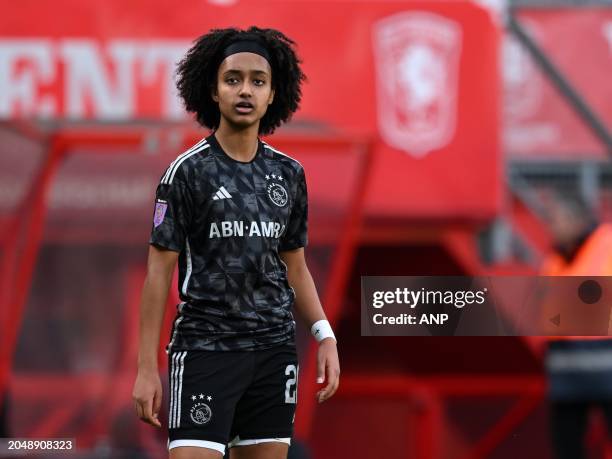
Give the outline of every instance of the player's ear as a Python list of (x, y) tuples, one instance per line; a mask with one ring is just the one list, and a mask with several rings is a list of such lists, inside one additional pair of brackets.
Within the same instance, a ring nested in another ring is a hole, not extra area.
[(216, 85), (214, 85), (211, 89), (211, 96), (214, 101), (218, 103), (219, 101), (218, 93)]
[(272, 89), (270, 95), (268, 103), (268, 105), (272, 104), (273, 102), (274, 97), (275, 93), (274, 89)]

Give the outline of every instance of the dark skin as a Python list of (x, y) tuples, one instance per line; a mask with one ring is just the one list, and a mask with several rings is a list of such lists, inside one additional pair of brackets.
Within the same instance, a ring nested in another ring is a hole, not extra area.
[[(259, 124), (274, 96), (272, 85), (271, 69), (267, 60), (255, 53), (237, 53), (225, 58), (218, 70), (217, 86), (213, 93), (213, 98), (219, 105), (221, 116), (219, 128), (215, 132), (215, 136), (227, 154), (239, 161), (247, 162), (254, 158), (257, 149)], [(137, 376), (133, 392), (136, 411), (140, 419), (156, 427), (161, 427), (158, 417), (162, 401), (162, 393), (157, 362), (157, 354), (165, 304), (179, 253), (150, 246), (146, 278), (141, 298), (140, 333), (140, 346)], [(309, 329), (314, 322), (325, 318), (315, 285), (306, 263), (303, 247), (295, 250), (280, 252), (281, 259), (287, 266), (288, 279), (296, 294), (295, 310)], [(335, 339), (328, 338), (319, 342), (317, 383), (326, 385), (316, 393), (318, 403), (328, 400), (338, 390), (340, 370)], [(230, 449), (230, 459), (286, 459), (289, 445), (279, 442), (268, 442), (255, 445), (239, 446)], [(222, 457), (221, 453), (212, 449), (197, 447), (177, 447), (170, 451), (170, 459), (218, 459)]]
[(274, 96), (272, 85), (271, 69), (267, 60), (257, 54), (244, 52), (231, 55), (226, 58), (219, 67), (218, 73), (217, 86), (212, 96), (219, 105), (221, 116), (220, 124), (215, 133), (216, 138), (226, 152), (239, 161), (250, 161), (256, 153), (259, 124), (260, 119), (265, 115), (268, 105), (272, 103)]

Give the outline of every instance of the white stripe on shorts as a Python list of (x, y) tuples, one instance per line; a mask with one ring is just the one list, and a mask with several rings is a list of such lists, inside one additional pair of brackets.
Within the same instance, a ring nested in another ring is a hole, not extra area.
[(178, 387), (177, 404), (178, 408), (177, 413), (177, 423), (176, 427), (180, 427), (181, 413), (181, 405), (182, 387), (184, 368), (184, 362), (187, 352), (188, 351), (184, 351), (181, 355), (180, 360), (179, 370)]
[(176, 359), (179, 353), (173, 353), (172, 356), (170, 374), (170, 399), (169, 422), (169, 427), (174, 429), (174, 415), (175, 397), (176, 377), (175, 379), (176, 363)]
[(180, 427), (181, 401), (182, 383), (182, 379), (184, 367), (184, 360), (187, 353), (188, 352), (184, 351), (183, 352), (173, 353), (172, 358), (170, 376), (170, 403), (169, 426), (171, 428), (176, 428)]

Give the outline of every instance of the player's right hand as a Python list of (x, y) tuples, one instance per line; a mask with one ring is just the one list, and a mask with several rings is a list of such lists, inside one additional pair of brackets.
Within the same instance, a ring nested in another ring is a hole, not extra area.
[(137, 377), (134, 386), (132, 396), (135, 404), (136, 413), (141, 420), (156, 427), (162, 427), (158, 417), (162, 400), (162, 390), (161, 381), (158, 372), (153, 370), (147, 370), (139, 369)]

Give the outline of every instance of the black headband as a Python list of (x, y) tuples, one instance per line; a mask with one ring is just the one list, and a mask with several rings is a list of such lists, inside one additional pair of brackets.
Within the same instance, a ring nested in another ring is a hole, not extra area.
[(233, 54), (244, 52), (248, 52), (257, 54), (263, 57), (270, 63), (270, 56), (267, 49), (263, 45), (258, 42), (250, 40), (241, 40), (233, 43), (226, 47), (223, 52), (223, 59)]

